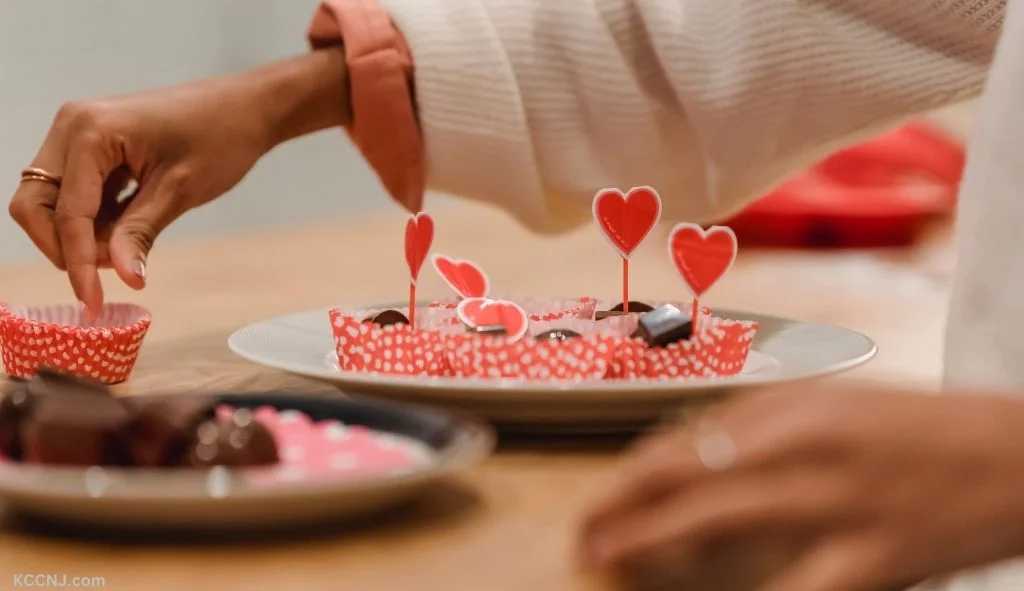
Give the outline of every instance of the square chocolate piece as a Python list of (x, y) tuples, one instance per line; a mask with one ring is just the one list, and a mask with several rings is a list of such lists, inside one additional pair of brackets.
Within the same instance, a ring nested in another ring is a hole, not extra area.
[(655, 310), (642, 314), (638, 321), (638, 327), (633, 336), (642, 338), (652, 347), (658, 346), (662, 347), (677, 342), (688, 339), (692, 336), (692, 323), (689, 315), (671, 305), (663, 305)]

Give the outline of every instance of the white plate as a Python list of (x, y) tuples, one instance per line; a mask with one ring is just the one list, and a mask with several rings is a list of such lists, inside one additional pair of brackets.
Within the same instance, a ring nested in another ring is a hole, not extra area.
[(248, 326), (232, 334), (227, 345), (238, 355), (257, 364), (337, 384), (352, 392), (369, 393), (404, 400), (471, 410), (503, 426), (596, 430), (650, 422), (685, 403), (700, 402), (741, 389), (824, 376), (858, 367), (876, 354), (876, 344), (864, 335), (842, 327), (726, 310), (715, 310), (716, 316), (760, 322), (752, 353), (740, 375), (731, 378), (628, 381), (552, 382), (392, 376), (340, 371), (334, 353), (327, 308), (274, 318)]
[(308, 526), (380, 511), (417, 495), (442, 478), (477, 463), (489, 454), (495, 441), (491, 429), (473, 420), (421, 407), (364, 398), (313, 396), (283, 392), (268, 394), (224, 395), (219, 402), (239, 408), (270, 406), (283, 410), (296, 410), (317, 421), (337, 421), (349, 426), (360, 425), (423, 450), (423, 461), (400, 472), (307, 474), (286, 463), (270, 469), (272, 478), (255, 478), (251, 470), (201, 469), (76, 468), (35, 465), (0, 460), (0, 497), (7, 508), (36, 519), (118, 529), (229, 531)]

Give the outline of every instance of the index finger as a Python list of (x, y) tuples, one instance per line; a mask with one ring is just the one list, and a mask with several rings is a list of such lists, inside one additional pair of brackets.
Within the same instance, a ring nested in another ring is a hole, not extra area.
[(92, 315), (97, 315), (103, 307), (103, 293), (98, 271), (97, 248), (94, 221), (100, 209), (104, 180), (111, 167), (104, 167), (94, 150), (78, 142), (69, 151), (63, 184), (55, 210), (54, 218), (70, 282), (76, 296)]

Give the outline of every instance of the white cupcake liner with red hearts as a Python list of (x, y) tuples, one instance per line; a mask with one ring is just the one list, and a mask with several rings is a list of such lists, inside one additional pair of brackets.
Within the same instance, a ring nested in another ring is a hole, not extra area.
[[(650, 347), (640, 339), (631, 337), (636, 328), (637, 315), (611, 317), (598, 321), (588, 318), (572, 318), (531, 322), (526, 337), (519, 339), (467, 333), (462, 326), (446, 325), (439, 329), (410, 328), (406, 325), (380, 327), (361, 321), (370, 314), (332, 310), (330, 316), (340, 368), (344, 371), (361, 371), (394, 375), (523, 380), (581, 380), (604, 379), (633, 380), (725, 377), (737, 375), (743, 368), (758, 328), (758, 323), (713, 317), (705, 307), (696, 337), (664, 347)], [(584, 336), (563, 342), (532, 338), (540, 333), (556, 329), (569, 330)], [(445, 305), (428, 305), (427, 309), (446, 310)], [(597, 303), (591, 297), (579, 300)]]
[[(665, 305), (671, 305), (687, 314), (691, 313), (692, 306), (692, 302), (652, 300), (643, 300), (631, 298), (631, 301), (646, 304), (655, 309)], [(604, 299), (596, 301), (595, 311), (607, 311), (616, 306), (621, 306), (622, 302), (618, 300), (607, 300)], [(710, 309), (706, 308), (701, 308), (705, 314), (710, 314)]]
[[(503, 297), (489, 295), (490, 299), (513, 302), (525, 311), (531, 322), (559, 320), (573, 318), (592, 318), (597, 305), (597, 300), (589, 297), (571, 298)], [(449, 324), (461, 324), (456, 314), (456, 310), (461, 300), (456, 298), (431, 302), (427, 305), (427, 309), (435, 311), (444, 311), (450, 314), (445, 322)]]
[(81, 378), (112, 385), (126, 380), (134, 368), (140, 348), (151, 322), (150, 312), (140, 306), (124, 303), (105, 304), (99, 317), (89, 324), (84, 323), (80, 307), (76, 305), (59, 305), (32, 307), (23, 307), (0, 304), (0, 349), (6, 373), (12, 377), (27, 379), (33, 377), (39, 368), (47, 368)]
[[(432, 330), (452, 329), (454, 313), (440, 307), (428, 306), (418, 306), (415, 311), (415, 323), (417, 329)], [(409, 306), (389, 308), (345, 308), (339, 307), (334, 309), (340, 314), (362, 321), (370, 320), (382, 312), (391, 311), (399, 312), (409, 319)]]

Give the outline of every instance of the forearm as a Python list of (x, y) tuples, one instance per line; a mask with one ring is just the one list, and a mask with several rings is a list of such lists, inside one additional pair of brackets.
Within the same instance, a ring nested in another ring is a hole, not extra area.
[(347, 125), (351, 120), (347, 71), (344, 53), (340, 46), (316, 50), (306, 55), (277, 62), (237, 75), (241, 85), (257, 104), (256, 111), (269, 149), (283, 142), (328, 128)]

